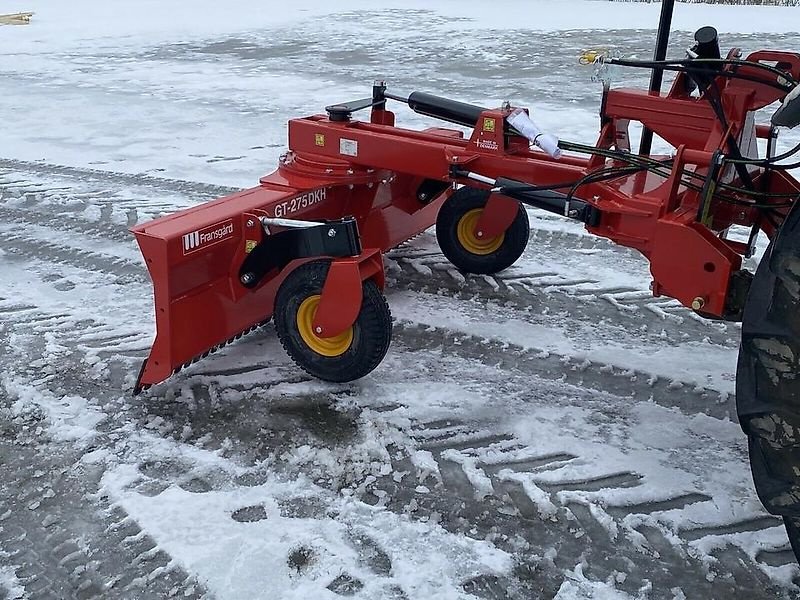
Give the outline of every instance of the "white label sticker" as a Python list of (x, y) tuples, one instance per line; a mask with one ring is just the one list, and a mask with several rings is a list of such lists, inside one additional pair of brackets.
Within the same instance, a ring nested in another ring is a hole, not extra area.
[(232, 220), (227, 220), (184, 235), (182, 237), (183, 249), (184, 255), (203, 249), (218, 242), (224, 241), (233, 236), (234, 228)]
[(340, 154), (354, 157), (358, 156), (358, 141), (352, 140), (342, 138), (340, 141)]

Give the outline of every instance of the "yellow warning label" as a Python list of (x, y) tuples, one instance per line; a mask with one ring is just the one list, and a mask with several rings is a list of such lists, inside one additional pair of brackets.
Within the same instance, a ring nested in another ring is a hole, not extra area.
[(246, 240), (246, 244), (245, 249), (246, 253), (250, 253), (257, 245), (259, 243), (255, 240)]
[(325, 145), (325, 135), (323, 134), (319, 133), (315, 134), (315, 144), (318, 146), (324, 147)]
[(495, 119), (493, 118), (484, 118), (483, 123), (483, 131), (488, 132), (495, 132)]

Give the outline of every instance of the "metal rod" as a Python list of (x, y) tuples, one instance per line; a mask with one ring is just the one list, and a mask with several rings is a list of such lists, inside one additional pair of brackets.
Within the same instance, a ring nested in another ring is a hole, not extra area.
[(496, 185), (496, 180), (476, 173), (470, 172), (466, 172), (463, 176), (467, 178), (487, 185), (494, 186)]
[(262, 217), (260, 220), (263, 225), (267, 226), (271, 225), (280, 227), (291, 228), (307, 228), (320, 226), (326, 224), (322, 222), (276, 218)]
[(384, 94), (383, 94), (385, 98), (405, 103), (408, 103), (408, 98), (406, 97), (399, 96), (388, 92), (384, 92)]
[[(669, 39), (674, 7), (674, 0), (662, 0), (662, 4), (654, 57), (654, 61), (661, 61), (666, 59), (667, 50)], [(639, 154), (644, 155), (649, 155), (652, 147), (653, 133), (650, 129), (643, 127), (640, 143)], [(663, 68), (654, 68), (652, 71), (649, 89), (650, 92), (660, 93), (663, 79)]]

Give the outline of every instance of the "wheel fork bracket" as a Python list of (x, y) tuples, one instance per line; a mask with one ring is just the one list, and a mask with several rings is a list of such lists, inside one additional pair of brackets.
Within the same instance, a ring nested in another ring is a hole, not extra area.
[(332, 260), (322, 291), (321, 298), (312, 325), (315, 335), (322, 338), (330, 338), (342, 334), (354, 324), (360, 312), (363, 299), (362, 282), (368, 279), (374, 279), (381, 289), (384, 284), (384, 277), (382, 255), (378, 249), (370, 249), (355, 257)]
[[(243, 287), (254, 288), (273, 269), (281, 270), (293, 260), (305, 258), (324, 257), (343, 257), (356, 256), (361, 253), (361, 244), (356, 220), (350, 216), (337, 221), (319, 222), (284, 219), (261, 219), (267, 235), (246, 257), (239, 271), (239, 277)], [(283, 231), (271, 233), (267, 228), (273, 226), (283, 227)]]

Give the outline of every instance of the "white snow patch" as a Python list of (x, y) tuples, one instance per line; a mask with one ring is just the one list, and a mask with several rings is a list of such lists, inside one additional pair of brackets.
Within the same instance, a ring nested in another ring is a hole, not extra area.
[(615, 584), (615, 580), (612, 578), (605, 582), (591, 581), (587, 579), (583, 573), (586, 563), (577, 564), (574, 571), (567, 573), (567, 578), (560, 588), (554, 599), (555, 600), (634, 600), (634, 597), (622, 591), (616, 589)]
[(44, 410), (50, 424), (49, 430), (54, 439), (72, 442), (80, 446), (88, 444), (96, 435), (96, 425), (105, 419), (105, 415), (94, 406), (85, 398), (70, 395), (58, 396), (7, 376), (3, 376), (1, 383), (9, 397), (15, 399), (12, 409), (15, 414), (22, 414), (34, 406)]
[(415, 450), (409, 457), (416, 470), (416, 478), (422, 485), (428, 477), (433, 476), (441, 485), (442, 479), (438, 464), (430, 451), (422, 450)]
[[(173, 486), (153, 497), (142, 496), (127, 487), (139, 474), (131, 467), (120, 467), (105, 474), (102, 488), (153, 537), (158, 545), (220, 597), (322, 598), (334, 597), (326, 588), (339, 575), (346, 573), (364, 583), (360, 597), (378, 597), (392, 586), (400, 585), (410, 597), (445, 599), (460, 597), (459, 583), (467, 576), (476, 573), (504, 574), (511, 568), (511, 558), (488, 543), (450, 534), (435, 524), (414, 522), (405, 517), (346, 498), (335, 497), (304, 479), (287, 482), (272, 478), (264, 485), (194, 494)], [(348, 540), (351, 531), (368, 534), (393, 561), (391, 575), (384, 577), (369, 572), (360, 562), (356, 549)], [(312, 518), (292, 518), (282, 514), (281, 507), (308, 498), (322, 500), (327, 509)], [(307, 569), (300, 574), (287, 563), (289, 555), (301, 546), (310, 549), (312, 558)], [(239, 522), (231, 517), (238, 509), (251, 506), (263, 507), (266, 518), (253, 522)]]
[[(6, 565), (0, 565), (0, 592), (5, 591), (7, 600), (22, 600), (25, 596), (24, 588), (22, 587), (13, 567)], [(0, 558), (5, 558), (6, 554), (0, 551)]]

